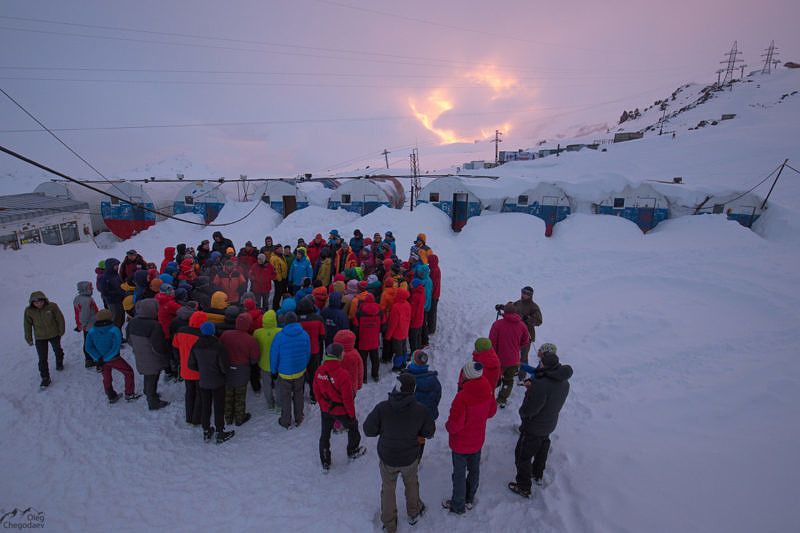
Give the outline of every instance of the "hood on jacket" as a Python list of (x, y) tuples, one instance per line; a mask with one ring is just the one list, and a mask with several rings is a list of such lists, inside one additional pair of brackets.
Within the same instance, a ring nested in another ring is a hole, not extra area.
[(334, 342), (342, 345), (345, 351), (351, 351), (355, 349), (356, 337), (352, 331), (348, 329), (344, 329), (337, 332), (334, 337)]
[(169, 259), (167, 260), (173, 261), (175, 258), (175, 247), (165, 247), (164, 252), (164, 259)]
[(213, 263), (218, 263), (223, 255), (219, 251), (215, 251), (210, 254), (209, 260)]
[(177, 272), (178, 270), (178, 263), (174, 261), (169, 261), (165, 267), (165, 272), (168, 273)]
[(235, 328), (240, 331), (248, 332), (252, 324), (252, 318), (248, 313), (243, 313), (238, 315), (235, 322)]
[(155, 278), (150, 282), (149, 286), (150, 290), (151, 290), (156, 293), (159, 293), (161, 285), (165, 282), (161, 279), (159, 278)]
[(342, 293), (335, 291), (329, 295), (328, 300), (328, 306), (333, 309), (340, 309), (343, 307), (342, 302)]
[(244, 300), (244, 306), (247, 311), (255, 310), (256, 306), (256, 305), (255, 301), (251, 298), (248, 298)]
[(293, 298), (285, 298), (281, 304), (280, 310), (284, 313), (290, 312), (291, 311), (295, 311), (297, 303)]
[(404, 289), (401, 288), (396, 291), (395, 301), (406, 301), (408, 300), (410, 296), (409, 292)]
[(486, 379), (476, 378), (478, 379), (471, 379), (467, 380), (462, 383), (462, 389), (467, 395), (479, 400), (493, 397), (493, 388)]
[(425, 288), (423, 284), (420, 283), (412, 288), (410, 292), (413, 293), (419, 293), (423, 295), (424, 297), (425, 292)]
[(314, 312), (315, 308), (313, 298), (310, 296), (306, 296), (299, 301), (296, 305), (296, 313), (299, 315), (306, 315)]
[(189, 319), (189, 326), (195, 328), (200, 328), (204, 322), (208, 320), (207, 313), (200, 311), (195, 311)]
[(285, 334), (291, 337), (296, 337), (305, 332), (300, 322), (293, 322), (286, 325), (281, 329), (281, 333)]
[(240, 309), (234, 305), (230, 305), (225, 309), (224, 318), (225, 322), (231, 323), (235, 323), (235, 322), (240, 314)]
[(269, 310), (262, 316), (262, 327), (268, 329), (273, 329), (277, 328), (277, 318), (276, 314), (274, 310)]
[(29, 300), (29, 304), (32, 305), (34, 300), (41, 299), (45, 300), (47, 304), (48, 300), (44, 293), (41, 291), (35, 291), (30, 295)]
[(345, 296), (353, 296), (358, 293), (359, 285), (359, 280), (355, 279), (351, 279), (351, 280), (347, 282), (346, 287)]
[(312, 295), (316, 301), (316, 299), (324, 300), (328, 298), (328, 292), (326, 287), (317, 287), (312, 290)]
[(228, 301), (227, 294), (222, 291), (217, 291), (212, 294), (211, 299), (211, 307), (215, 309), (223, 309), (228, 307)]
[(193, 259), (190, 257), (186, 257), (188, 258), (183, 259), (180, 264), (181, 267), (187, 267), (191, 268), (193, 264)]
[(428, 265), (429, 269), (438, 268), (439, 259), (437, 255), (433, 254), (432, 254), (428, 256)]
[(165, 274), (160, 274), (158, 278), (162, 280), (162, 282), (172, 284), (174, 280), (172, 276), (170, 274), (164, 273)]
[(374, 297), (371, 301), (364, 301), (359, 308), (359, 311), (365, 314), (370, 315), (377, 315), (381, 310), (380, 306), (374, 302)]
[(176, 317), (187, 322), (196, 310), (195, 308), (189, 305), (185, 305), (178, 309), (176, 313)]
[(571, 378), (573, 374), (573, 370), (571, 366), (558, 363), (554, 366), (545, 368), (536, 372), (535, 375), (538, 379), (539, 376), (557, 381), (566, 381)]
[(108, 258), (106, 261), (105, 273), (109, 273), (113, 271), (113, 268), (121, 263), (115, 258)]
[(402, 413), (410, 410), (415, 400), (414, 392), (404, 392), (394, 391), (389, 393), (388, 401), (393, 410)]
[(136, 302), (135, 307), (136, 318), (153, 319), (157, 319), (159, 305), (157, 300), (153, 298), (145, 298), (147, 299), (142, 299)]
[(216, 231), (212, 234), (212, 238), (214, 238), (218, 237), (222, 240), (224, 240), (224, 238), (221, 232), (220, 231)]
[(134, 284), (138, 287), (147, 288), (148, 284), (148, 275), (147, 271), (143, 270), (137, 270), (134, 274)]
[(338, 281), (345, 282), (345, 276), (342, 274), (341, 273), (337, 273), (336, 275), (335, 273), (333, 280), (334, 282)]
[(421, 263), (416, 267), (416, 275), (419, 279), (425, 280), (429, 278), (430, 269), (428, 265)]
[(385, 288), (394, 288), (395, 286), (395, 282), (393, 278), (389, 277), (388, 277), (384, 279), (383, 286)]
[(77, 289), (79, 294), (87, 296), (91, 295), (92, 287), (91, 282), (87, 281), (81, 281), (77, 283)]

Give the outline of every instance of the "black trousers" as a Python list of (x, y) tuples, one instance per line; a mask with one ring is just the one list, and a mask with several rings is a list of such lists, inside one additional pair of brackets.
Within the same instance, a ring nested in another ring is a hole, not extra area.
[(367, 364), (368, 360), (371, 362), (372, 368), (371, 376), (376, 379), (379, 377), (379, 365), (378, 348), (371, 350), (359, 350), (362, 359), (363, 365), (363, 381), (366, 382), (367, 380)]
[(427, 346), (429, 343), (429, 332), (427, 328), (428, 319), (430, 312), (426, 311), (424, 314), (423, 323), (420, 329), (420, 338), (422, 346)]
[(426, 323), (428, 335), (434, 334), (436, 330), (437, 320), (438, 298), (431, 299), (430, 311), (426, 315)]
[(312, 353), (310, 356), (305, 375), (305, 383), (307, 383), (309, 387), (309, 394), (312, 401), (316, 401), (314, 394), (313, 387), (313, 380), (319, 367), (321, 363), (321, 355), (318, 353)]
[(250, 375), (250, 383), (252, 388), (254, 392), (260, 392), (262, 387), (261, 380), (261, 368), (257, 365), (252, 365)]
[(280, 307), (281, 299), (283, 295), (286, 291), (288, 286), (288, 281), (286, 280), (281, 281), (275, 280), (274, 284), (273, 309), (277, 311)]
[(153, 375), (145, 375), (143, 378), (143, 385), (144, 393), (147, 399), (148, 407), (151, 408), (158, 408), (160, 400), (157, 390), (158, 380), (160, 376), (160, 372)]
[(201, 404), (201, 410), (202, 426), (204, 430), (209, 430), (211, 426), (210, 421), (213, 400), (213, 406), (216, 430), (219, 432), (223, 431), (225, 427), (224, 413), (225, 407), (225, 385), (214, 389), (206, 389), (199, 386), (199, 392)]
[(184, 379), (185, 389), (185, 410), (186, 422), (190, 424), (197, 425), (201, 424), (201, 406), (200, 397), (198, 392), (199, 386), (199, 381)]
[(64, 353), (60, 343), (61, 336), (57, 336), (50, 339), (39, 339), (35, 340), (35, 346), (39, 360), (38, 366), (41, 379), (49, 378), (48, 351), (48, 344), (52, 346), (57, 366), (63, 365)]
[(409, 330), (409, 338), (408, 336), (410, 352), (412, 353), (421, 347), (421, 327), (411, 327)]
[(83, 332), (83, 337), (84, 341), (83, 350), (85, 358), (86, 363), (90, 363), (94, 366), (95, 362), (91, 357), (87, 351), (85, 347), (86, 339), (88, 332), (89, 331), (85, 330)]
[[(521, 434), (518, 440), (515, 450), (515, 461), (517, 470), (516, 477), (516, 482), (518, 487), (524, 490), (531, 490), (531, 478), (542, 479), (551, 442), (548, 436), (536, 436)], [(530, 460), (534, 457), (533, 464)]]
[(359, 446), (361, 438), (357, 419), (349, 417), (345, 415), (333, 415), (327, 412), (321, 411), (321, 432), (319, 446), (321, 463), (329, 465), (331, 461), (330, 444), (330, 438), (334, 425), (337, 420), (341, 422), (348, 432), (348, 436), (347, 451), (348, 455), (355, 453)]

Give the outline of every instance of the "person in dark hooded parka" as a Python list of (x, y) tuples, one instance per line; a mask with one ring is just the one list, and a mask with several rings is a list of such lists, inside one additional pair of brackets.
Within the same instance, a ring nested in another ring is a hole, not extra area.
[(226, 252), (228, 248), (235, 248), (231, 240), (223, 236), (221, 232), (215, 231), (212, 236), (213, 242), (211, 249), (212, 252), (216, 251), (225, 256)]
[(348, 317), (342, 308), (342, 293), (335, 291), (328, 296), (328, 305), (322, 310), (320, 314), (324, 321), (326, 335), (325, 344), (327, 346), (333, 343), (336, 333), (341, 330), (349, 329), (350, 326)]
[(189, 298), (192, 300), (197, 301), (201, 310), (208, 310), (211, 306), (211, 297), (215, 290), (210, 282), (210, 278), (206, 276), (199, 276), (193, 283), (193, 289), (189, 294)]
[(157, 410), (166, 406), (169, 402), (161, 400), (157, 391), (158, 380), (161, 370), (169, 368), (169, 352), (163, 329), (157, 319), (159, 305), (155, 299), (148, 298), (138, 301), (135, 306), (135, 317), (129, 321), (126, 327), (126, 335), (135, 357), (137, 371), (144, 376), (144, 392), (150, 410)]
[(225, 402), (225, 415), (226, 423), (239, 426), (251, 419), (251, 414), (246, 412), (246, 400), (247, 386), (251, 373), (251, 366), (256, 364), (261, 356), (259, 345), (253, 336), (248, 333), (252, 324), (252, 317), (246, 313), (240, 313), (235, 320), (235, 329), (224, 331), (220, 336), (220, 342), (227, 348), (230, 364), (230, 370), (226, 373)]

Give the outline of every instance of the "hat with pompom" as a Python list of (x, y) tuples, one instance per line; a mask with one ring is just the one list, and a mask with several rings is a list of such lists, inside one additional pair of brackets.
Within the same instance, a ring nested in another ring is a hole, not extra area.
[(425, 351), (421, 350), (416, 350), (412, 353), (411, 360), (411, 364), (416, 366), (421, 367), (427, 366), (429, 360), (429, 356)]
[(207, 335), (209, 336), (214, 335), (215, 331), (215, 327), (214, 323), (207, 321), (201, 325), (201, 326), (200, 330), (203, 335)]
[(468, 361), (464, 366), (462, 372), (463, 376), (465, 380), (469, 380), (476, 379), (481, 377), (483, 373), (483, 364), (479, 362), (475, 361)]

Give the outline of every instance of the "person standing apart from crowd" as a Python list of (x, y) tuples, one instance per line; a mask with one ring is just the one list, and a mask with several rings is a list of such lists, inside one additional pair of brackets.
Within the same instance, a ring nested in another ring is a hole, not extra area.
[(85, 368), (89, 368), (94, 367), (95, 363), (88, 353), (85, 348), (85, 340), (89, 330), (94, 324), (96, 315), (98, 308), (92, 296), (93, 290), (91, 282), (87, 281), (78, 281), (77, 286), (78, 293), (73, 301), (76, 323), (76, 330), (83, 333), (84, 344)]
[(496, 399), (500, 408), (505, 407), (514, 385), (514, 378), (520, 366), (520, 352), (523, 347), (531, 342), (528, 330), (522, 322), (516, 308), (512, 302), (508, 302), (503, 308), (503, 317), (494, 322), (490, 330), (489, 339), (500, 361), (502, 369), (502, 387)]
[[(542, 314), (540, 308), (533, 300), (534, 289), (530, 286), (524, 286), (521, 291), (521, 298), (514, 303), (523, 323), (528, 329), (530, 340), (528, 344), (521, 348), (520, 353), (520, 358), (521, 364), (527, 365), (529, 361), (529, 352), (535, 341), (535, 327), (542, 325)], [(519, 384), (523, 384), (527, 375), (521, 366), (518, 373)]]
[(64, 352), (60, 343), (61, 338), (65, 332), (65, 323), (63, 315), (57, 304), (49, 301), (42, 291), (34, 291), (29, 298), (29, 303), (24, 312), (24, 334), (26, 342), (31, 346), (35, 345), (39, 360), (39, 371), (41, 379), (40, 387), (44, 389), (51, 384), (48, 361), (48, 344), (52, 346), (55, 356), (57, 372), (64, 369)]
[(125, 399), (129, 402), (138, 398), (142, 395), (135, 392), (135, 386), (133, 368), (120, 356), (121, 338), (121, 332), (112, 322), (112, 314), (110, 310), (105, 309), (98, 312), (95, 324), (89, 331), (86, 341), (86, 349), (96, 362), (97, 370), (102, 373), (104, 389), (110, 404), (116, 403), (122, 396), (114, 391), (111, 370), (116, 369), (124, 375)]

